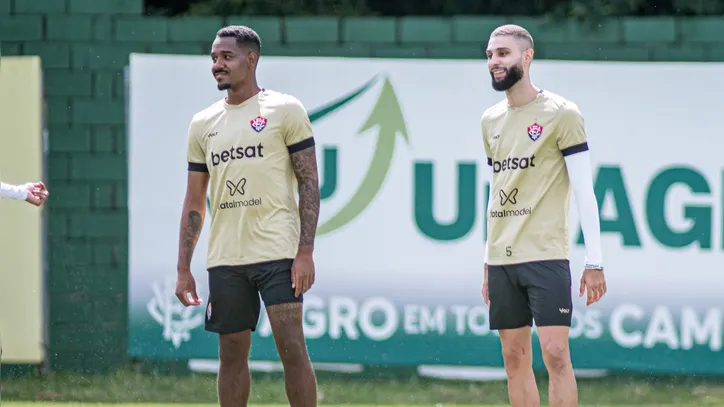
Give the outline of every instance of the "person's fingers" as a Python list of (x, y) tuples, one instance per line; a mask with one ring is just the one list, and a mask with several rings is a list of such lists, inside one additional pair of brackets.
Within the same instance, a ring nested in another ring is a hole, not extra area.
[(295, 297), (299, 297), (301, 293), (302, 289), (302, 278), (301, 274), (298, 269), (294, 268), (293, 269), (293, 274), (292, 278), (293, 286), (295, 293)]
[(606, 292), (606, 288), (605, 281), (600, 281), (598, 285), (596, 294), (597, 294), (596, 298), (596, 302), (600, 301), (600, 299), (604, 296)]
[(602, 291), (600, 285), (597, 285), (591, 289), (590, 290), (592, 294), (591, 295), (591, 299), (590, 303), (593, 304), (599, 301), (601, 297), (602, 293)]
[(304, 273), (299, 276), (299, 288), (297, 296), (299, 296), (303, 295), (306, 291), (307, 281), (307, 277)]
[(581, 297), (584, 295), (586, 287), (586, 285), (584, 277), (582, 277), (580, 281), (580, 284), (579, 297)]
[(176, 296), (179, 300), (184, 306), (188, 306), (189, 305), (187, 301), (186, 296), (184, 292), (178, 292), (177, 291)]
[(307, 272), (303, 277), (303, 289), (300, 294), (304, 294), (305, 293), (309, 290), (311, 279), (311, 273)]
[(196, 292), (195, 288), (188, 292), (189, 300), (190, 300), (189, 303), (191, 305), (199, 305), (201, 302)]
[(312, 285), (314, 276), (313, 273), (309, 273), (306, 279), (304, 293), (308, 292)]

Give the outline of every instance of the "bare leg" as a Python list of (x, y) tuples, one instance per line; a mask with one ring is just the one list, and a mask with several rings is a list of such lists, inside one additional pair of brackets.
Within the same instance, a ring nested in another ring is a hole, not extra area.
[(251, 332), (247, 330), (242, 332), (230, 334), (219, 334), (219, 341), (220, 365), (218, 376), (218, 392), (220, 407), (246, 407), (249, 399), (251, 383), (250, 373), (248, 363), (248, 359), (251, 342)]
[(565, 326), (548, 326), (546, 327), (538, 327), (538, 334), (540, 339), (542, 354), (549, 376), (549, 403), (551, 407), (576, 407), (578, 403), (577, 385), (570, 357), (569, 342), (569, 328)]
[(508, 382), (508, 390), (511, 407), (540, 407), (540, 399), (532, 367), (532, 339), (530, 326), (516, 329), (506, 330), (499, 330), (502, 346), (502, 350)]
[(274, 336), (277, 349), (283, 365), (287, 396), (291, 407), (317, 407), (317, 399), (316, 377), (309, 357), (303, 332), (302, 315), (302, 303), (289, 303), (267, 306), (267, 311)]

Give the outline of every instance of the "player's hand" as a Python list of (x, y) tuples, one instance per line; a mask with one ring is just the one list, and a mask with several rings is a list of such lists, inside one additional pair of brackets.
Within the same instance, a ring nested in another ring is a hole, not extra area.
[(309, 290), (315, 281), (315, 268), (312, 253), (299, 253), (295, 259), (292, 266), (292, 288), (294, 289), (296, 298), (300, 296)]
[(491, 304), (490, 303), (489, 299), (488, 280), (488, 267), (487, 262), (484, 266), (484, 279), (482, 287), (482, 293), (484, 301), (487, 305)]
[(45, 185), (41, 181), (36, 183), (30, 183), (26, 184), (27, 192), (26, 202), (38, 207), (49, 197), (49, 193)]
[(201, 304), (201, 300), (197, 296), (195, 280), (191, 272), (179, 272), (177, 278), (175, 293), (177, 297), (184, 306), (197, 306)]
[(607, 287), (603, 270), (591, 269), (585, 269), (580, 282), (580, 291), (579, 296), (582, 297), (587, 291), (587, 301), (586, 305), (589, 306), (594, 303), (599, 301), (607, 291)]

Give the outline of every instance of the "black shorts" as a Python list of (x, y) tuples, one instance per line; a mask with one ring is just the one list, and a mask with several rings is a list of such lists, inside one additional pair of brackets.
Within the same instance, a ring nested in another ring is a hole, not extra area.
[(488, 265), (488, 286), (490, 305), (489, 321), (491, 330), (514, 329), (532, 325), (534, 320), (536, 326), (571, 326), (573, 306), (572, 302), (570, 265), (568, 260), (549, 260), (510, 265)]
[(255, 331), (258, 323), (261, 309), (260, 296), (266, 306), (303, 301), (302, 295), (295, 298), (291, 277), (292, 258), (249, 265), (239, 266), (225, 266), (215, 267), (208, 270), (209, 294), (205, 317), (205, 327), (207, 331), (223, 334), (235, 333), (248, 330)]

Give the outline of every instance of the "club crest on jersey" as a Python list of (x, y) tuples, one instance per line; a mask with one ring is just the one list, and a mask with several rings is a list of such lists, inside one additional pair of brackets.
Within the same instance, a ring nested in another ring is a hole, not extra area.
[(530, 126), (527, 129), (528, 134), (531, 139), (531, 140), (535, 141), (541, 137), (543, 131), (543, 127), (536, 123), (535, 123)]
[(258, 133), (262, 131), (265, 128), (267, 124), (267, 119), (261, 116), (258, 116), (249, 122), (252, 128), (253, 129)]

